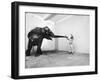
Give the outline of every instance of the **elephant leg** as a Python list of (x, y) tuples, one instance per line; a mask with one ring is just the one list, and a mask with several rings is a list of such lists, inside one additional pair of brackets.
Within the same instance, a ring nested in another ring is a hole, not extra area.
[(38, 43), (37, 48), (36, 55), (34, 56), (38, 56), (42, 54), (41, 48), (42, 42), (42, 41)]
[(29, 40), (28, 45), (28, 49), (26, 51), (26, 56), (30, 56), (30, 53), (32, 48), (32, 44), (31, 40)]

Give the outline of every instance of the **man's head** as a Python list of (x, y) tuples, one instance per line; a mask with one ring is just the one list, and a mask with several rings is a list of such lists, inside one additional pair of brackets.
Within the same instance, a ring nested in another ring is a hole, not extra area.
[(67, 36), (66, 34), (66, 38), (69, 40), (73, 40), (74, 38), (72, 34), (68, 34)]

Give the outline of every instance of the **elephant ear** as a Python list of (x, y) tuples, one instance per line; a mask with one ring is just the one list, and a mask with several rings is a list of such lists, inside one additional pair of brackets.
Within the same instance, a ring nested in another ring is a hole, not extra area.
[(40, 35), (42, 34), (42, 30), (41, 32), (42, 28), (38, 27), (37, 27), (33, 29), (28, 33), (27, 38), (28, 36), (28, 38), (35, 34)]

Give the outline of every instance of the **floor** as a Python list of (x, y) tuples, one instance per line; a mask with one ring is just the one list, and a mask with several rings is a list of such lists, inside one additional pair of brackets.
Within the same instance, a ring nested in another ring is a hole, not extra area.
[(65, 66), (78, 66), (89, 65), (89, 54), (81, 53), (68, 54), (67, 52), (55, 52), (49, 53), (51, 52), (45, 52), (44, 54), (37, 57), (34, 57), (34, 55), (28, 56), (26, 57), (25, 62), (25, 67), (28, 68), (35, 68), (46, 67), (50, 67)]

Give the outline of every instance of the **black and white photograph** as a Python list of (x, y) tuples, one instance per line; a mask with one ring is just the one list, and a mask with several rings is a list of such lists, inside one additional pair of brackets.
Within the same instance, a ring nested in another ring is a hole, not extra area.
[(93, 74), (97, 74), (97, 7), (95, 6), (90, 6), (72, 5), (52, 4), (45, 3), (41, 3), (21, 2), (13, 2), (12, 5), (12, 58), (11, 62), (12, 66), (11, 73), (12, 78), (16, 79), (33, 78), (51, 77), (62, 76), (80, 75)]
[(26, 30), (25, 37), (26, 35), (25, 41), (26, 39), (25, 45), (26, 43), (25, 52), (26, 50), (25, 67), (28, 68), (34, 68), (47, 67), (51, 67), (68, 66), (82, 66), (89, 65), (90, 50), (89, 49), (90, 33), (89, 28), (90, 30), (90, 17), (89, 15), (79, 14), (68, 14), (50, 13), (42, 13), (26, 12), (25, 15), (26, 19), (25, 22)]

